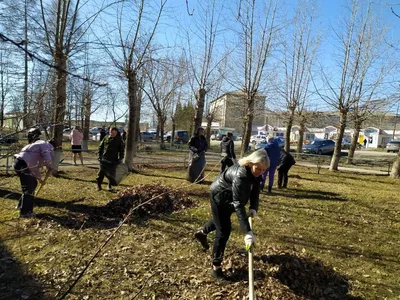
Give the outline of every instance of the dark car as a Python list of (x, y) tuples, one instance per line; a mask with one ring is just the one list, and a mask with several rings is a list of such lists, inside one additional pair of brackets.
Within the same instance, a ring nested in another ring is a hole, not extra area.
[[(184, 144), (188, 143), (189, 139), (189, 135), (188, 131), (184, 130), (175, 130), (175, 134), (174, 135), (175, 139), (175, 143)], [(170, 142), (172, 137), (172, 131), (168, 131), (164, 138), (168, 142)]]
[(335, 143), (333, 140), (323, 139), (321, 140), (315, 140), (311, 142), (311, 143), (304, 146), (303, 147), (303, 153), (316, 154), (320, 154), (318, 155), (325, 154), (333, 154), (334, 151)]
[(154, 137), (154, 135), (152, 133), (148, 132), (141, 132), (140, 135), (141, 141), (145, 142), (152, 141)]
[(4, 134), (0, 134), (0, 144), (10, 144), (17, 143), (19, 139), (17, 136), (13, 135)]

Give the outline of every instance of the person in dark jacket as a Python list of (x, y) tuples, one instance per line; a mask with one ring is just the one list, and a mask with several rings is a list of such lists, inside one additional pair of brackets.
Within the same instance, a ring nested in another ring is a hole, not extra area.
[(288, 180), (288, 173), (290, 169), (296, 162), (292, 155), (288, 152), (284, 151), (286, 150), (281, 149), (280, 156), (280, 163), (277, 169), (278, 171), (278, 188), (287, 188)]
[(188, 144), (190, 149), (189, 158), (189, 163), (187, 177), (187, 181), (199, 183), (203, 180), (204, 176), (204, 168), (206, 164), (205, 153), (208, 148), (208, 144), (205, 138), (204, 133), (204, 129), (200, 126), (196, 131), (196, 132), (191, 138)]
[(245, 233), (245, 240), (246, 248), (249, 248), (255, 242), (255, 238), (249, 224), (245, 206), (250, 198), (250, 203), (249, 212), (252, 217), (256, 216), (258, 209), (261, 176), (269, 166), (269, 160), (265, 150), (261, 149), (239, 160), (239, 162), (222, 173), (211, 185), (211, 194), (210, 199), (212, 215), (212, 219), (207, 222), (202, 230), (195, 233), (194, 236), (206, 250), (209, 247), (206, 235), (215, 230), (216, 230), (212, 255), (212, 270), (211, 274), (215, 279), (224, 280), (226, 278), (221, 269), (225, 248), (231, 232), (231, 213), (236, 212), (241, 228)]
[(102, 189), (101, 185), (105, 176), (109, 179), (108, 188), (109, 191), (113, 191), (112, 185), (116, 185), (115, 180), (115, 172), (118, 164), (123, 162), (124, 154), (124, 144), (120, 135), (117, 128), (114, 127), (110, 129), (110, 134), (105, 136), (101, 142), (99, 146), (98, 155), (98, 159), (100, 163), (100, 168), (96, 179), (97, 183), (97, 191)]
[(265, 185), (267, 175), (268, 177), (268, 192), (271, 193), (273, 185), (275, 172), (278, 165), (279, 165), (280, 159), (280, 148), (278, 144), (278, 141), (271, 137), (268, 141), (267, 146), (266, 144), (265, 149), (268, 155), (270, 161), (270, 165), (268, 170), (262, 175), (261, 190), (263, 190)]
[(234, 163), (234, 161), (236, 158), (234, 150), (234, 143), (232, 137), (232, 133), (228, 132), (226, 136), (223, 137), (221, 142), (220, 145), (222, 158), (221, 161), (221, 174), (226, 168), (226, 166), (231, 167)]
[(100, 141), (102, 141), (106, 135), (106, 133), (105, 126), (101, 126), (103, 127), (100, 129)]

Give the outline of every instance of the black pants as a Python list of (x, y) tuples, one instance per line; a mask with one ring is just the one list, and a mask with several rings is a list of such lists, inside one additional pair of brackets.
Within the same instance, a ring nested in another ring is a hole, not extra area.
[(25, 161), (21, 159), (16, 159), (14, 162), (14, 169), (19, 177), (21, 185), (22, 191), (22, 195), (19, 201), (18, 206), (20, 209), (20, 214), (25, 214), (33, 212), (33, 207), (34, 193), (38, 183), (37, 179), (31, 173)]
[(204, 225), (203, 232), (207, 234), (215, 230), (216, 230), (212, 254), (212, 264), (215, 266), (221, 266), (227, 242), (230, 236), (231, 230), (231, 216), (234, 211), (233, 206), (228, 204), (218, 205), (211, 198), (211, 202), (212, 218)]
[(220, 171), (221, 173), (225, 171), (226, 167), (230, 168), (233, 164), (233, 160), (227, 156), (226, 155), (223, 159), (222, 157), (221, 164), (221, 171)]
[(286, 166), (284, 165), (280, 167), (278, 171), (278, 187), (287, 187), (288, 181), (288, 173), (291, 167), (292, 166)]
[(101, 160), (103, 161), (100, 161), (100, 167), (96, 180), (98, 185), (100, 186), (106, 176), (109, 181), (109, 185), (112, 186), (110, 185), (116, 186), (117, 184), (115, 180), (116, 169), (118, 164), (118, 162), (106, 161)]

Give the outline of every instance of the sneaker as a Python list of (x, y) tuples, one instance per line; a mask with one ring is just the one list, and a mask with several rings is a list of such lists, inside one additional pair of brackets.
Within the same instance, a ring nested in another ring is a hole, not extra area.
[(222, 268), (218, 268), (216, 269), (212, 269), (211, 272), (211, 276), (217, 280), (223, 282), (228, 282), (229, 280), (224, 274), (222, 270)]
[(198, 240), (201, 244), (204, 249), (207, 250), (209, 249), (209, 245), (207, 239), (207, 235), (201, 231), (199, 231), (194, 234), (194, 238)]
[(108, 189), (106, 189), (110, 192), (113, 192), (114, 190), (112, 187), (112, 185), (108, 184)]
[(35, 218), (36, 215), (32, 212), (28, 212), (30, 213), (20, 214), (20, 216), (18, 217), (23, 218)]

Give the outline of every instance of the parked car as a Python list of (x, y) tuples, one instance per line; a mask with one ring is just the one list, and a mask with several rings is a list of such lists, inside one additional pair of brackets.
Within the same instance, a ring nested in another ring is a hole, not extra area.
[(90, 129), (89, 128), (89, 133), (95, 135), (97, 135), (100, 131), (102, 128), (103, 127), (94, 127)]
[(343, 138), (342, 141), (342, 149), (347, 150), (345, 149), (350, 149), (351, 145), (351, 141), (345, 138)]
[[(266, 139), (261, 141), (255, 145), (255, 150), (257, 150), (265, 147), (267, 144), (268, 143)], [(274, 139), (278, 142), (278, 146), (281, 148), (284, 148), (285, 143), (284, 140), (285, 139), (279, 138)]]
[(0, 134), (0, 144), (10, 144), (17, 143), (19, 139), (16, 135)]
[[(188, 143), (189, 139), (189, 135), (188, 131), (184, 130), (175, 130), (175, 135), (174, 133), (175, 139), (175, 143), (179, 143), (184, 144)], [(172, 137), (172, 131), (168, 131), (164, 137), (164, 139), (168, 142), (170, 142)]]
[(325, 154), (333, 154), (335, 145), (335, 141), (326, 139), (318, 140), (317, 139), (308, 144), (303, 146), (303, 153), (316, 154), (320, 154), (318, 155)]
[(146, 131), (140, 133), (140, 137), (141, 141), (145, 142), (152, 141), (154, 137), (154, 135), (152, 133), (148, 132), (144, 132)]
[(386, 147), (386, 151), (389, 152), (400, 152), (400, 140), (393, 140), (389, 142)]
[(266, 140), (266, 136), (264, 135), (254, 135), (250, 137), (250, 143), (255, 144), (264, 140)]

